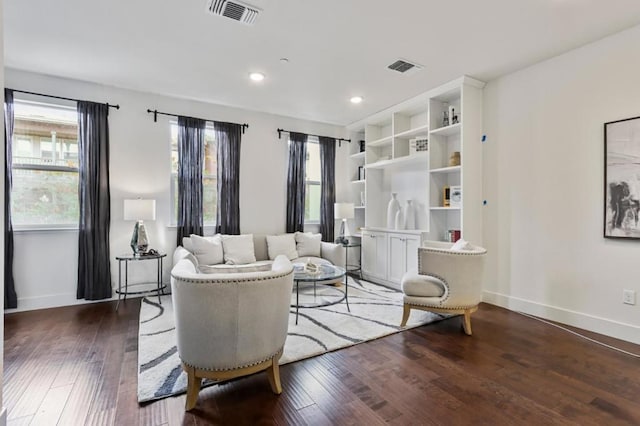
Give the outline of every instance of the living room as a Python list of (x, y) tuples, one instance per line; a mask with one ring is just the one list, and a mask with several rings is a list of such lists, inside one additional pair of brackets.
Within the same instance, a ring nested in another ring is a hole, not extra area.
[[(392, 11), (361, 1), (346, 6), (333, 2), (316, 5), (254, 1), (261, 17), (251, 26), (206, 13), (206, 1), (183, 6), (173, 2), (159, 6), (150, 19), (146, 5), (121, 5), (127, 16), (112, 11), (113, 5), (4, 1), (4, 50), (2, 80), (6, 88), (120, 106), (109, 111), (110, 263), (112, 288), (118, 289), (119, 264), (115, 257), (129, 251), (134, 222), (124, 218), (125, 199), (155, 199), (155, 220), (144, 220), (150, 247), (171, 256), (177, 245), (177, 229), (173, 206), (171, 130), (177, 118), (152, 114), (148, 110), (248, 125), (241, 139), (239, 219), (241, 234), (285, 234), (287, 203), (288, 134), (278, 134), (279, 129), (352, 140), (335, 145), (335, 201), (359, 205), (353, 155), (359, 153), (360, 122), (411, 99), (464, 76), (483, 81), (480, 141), (479, 237), (469, 241), (487, 249), (481, 308), (474, 315), (473, 337), (462, 334), (458, 317), (434, 323), (281, 367), (283, 395), (274, 396), (262, 374), (202, 390), (194, 413), (184, 413), (184, 394), (139, 406), (136, 393), (140, 299), (129, 299), (115, 312), (117, 294), (99, 303), (77, 299), (78, 227), (15, 227), (13, 263), (17, 308), (4, 311), (12, 329), (5, 329), (4, 421), (39, 424), (40, 419), (75, 420), (74, 424), (270, 423), (329, 422), (472, 423), (471, 415), (459, 407), (465, 404), (484, 421), (531, 423), (607, 421), (632, 424), (640, 421), (640, 408), (632, 392), (640, 388), (636, 362), (640, 342), (638, 304), (623, 303), (623, 295), (640, 291), (633, 260), (640, 250), (634, 238), (605, 238), (607, 206), (604, 186), (606, 170), (604, 124), (639, 116), (640, 89), (634, 84), (640, 68), (640, 6), (629, 0), (615, 8), (595, 2), (528, 1), (518, 6), (498, 0), (482, 5), (464, 3), (443, 5), (407, 1)], [(66, 332), (82, 329), (83, 320), (96, 329), (88, 357), (98, 371), (90, 374), (64, 362), (81, 345)], [(534, 368), (553, 369), (558, 376), (532, 383), (550, 390), (547, 399), (525, 392), (509, 374), (533, 381)], [(540, 318), (631, 353), (626, 355), (518, 313)], [(149, 261), (128, 270), (130, 282), (146, 280), (155, 270)], [(413, 61), (421, 68), (403, 76), (385, 68), (397, 59)], [(75, 103), (23, 93), (22, 100), (71, 106)], [(384, 379), (395, 389), (412, 388), (404, 397), (384, 395)], [(347, 223), (354, 234), (367, 221), (356, 213)], [(56, 372), (44, 371), (44, 356), (57, 351), (67, 356), (48, 360)], [(174, 13), (191, 27), (182, 35), (172, 25)], [(606, 379), (593, 373), (589, 363), (608, 364)], [(171, 260), (163, 264), (163, 282), (170, 290)], [(419, 363), (420, 358), (452, 370), (447, 374)], [(454, 397), (465, 390), (462, 367), (469, 369), (468, 395)], [(236, 415), (245, 396), (255, 408)], [(330, 413), (327, 400), (338, 404), (342, 398), (346, 405)], [(319, 232), (319, 223), (305, 223), (304, 231)], [(264, 73), (263, 82), (249, 80), (250, 72)], [(211, 59), (196, 58), (205, 47), (212, 50)], [(103, 408), (80, 413), (81, 404)], [(204, 235), (215, 235), (215, 228), (205, 224)], [(300, 16), (314, 16), (314, 22), (297, 22)], [(509, 397), (490, 397), (492, 389)], [(456, 383), (450, 390), (438, 380)], [(500, 402), (512, 408), (500, 414)], [(111, 361), (98, 365), (96, 355)], [(427, 419), (424, 406), (436, 414)], [(361, 95), (359, 105), (348, 101)], [(417, 12), (406, 17), (406, 7)], [(66, 337), (55, 343), (55, 333)]]

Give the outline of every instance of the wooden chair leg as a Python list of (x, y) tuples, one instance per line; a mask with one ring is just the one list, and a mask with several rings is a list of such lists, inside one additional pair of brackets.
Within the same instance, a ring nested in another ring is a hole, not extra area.
[(411, 309), (409, 305), (405, 303), (403, 309), (403, 315), (400, 327), (405, 327), (407, 323), (408, 319), (410, 315), (410, 311)]
[(188, 411), (194, 408), (197, 402), (198, 396), (200, 390), (202, 378), (196, 377), (195, 372), (195, 368), (191, 367), (185, 367), (188, 377), (188, 381), (186, 403), (185, 410)]
[(464, 332), (468, 335), (472, 335), (471, 320), (471, 313), (472, 313), (471, 309), (465, 309), (464, 314), (463, 324)]
[(267, 369), (267, 373), (271, 388), (274, 393), (278, 395), (282, 393), (282, 390), (280, 378), (278, 361), (280, 357), (277, 356), (272, 359), (272, 365)]

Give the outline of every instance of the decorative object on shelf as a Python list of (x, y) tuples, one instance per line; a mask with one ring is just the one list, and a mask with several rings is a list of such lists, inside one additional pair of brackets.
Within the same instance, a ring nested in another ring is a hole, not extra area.
[(456, 242), (461, 238), (461, 231), (457, 229), (450, 229), (445, 236), (445, 240), (449, 242), (455, 243)]
[(304, 271), (310, 274), (316, 274), (320, 272), (320, 270), (319, 265), (316, 264), (311, 261), (311, 258), (308, 258), (308, 259), (304, 266)]
[(454, 186), (452, 185), (450, 188), (450, 207), (455, 207), (460, 208), (462, 204), (462, 187), (458, 185)]
[(638, 177), (640, 173), (640, 166), (636, 160), (640, 149), (640, 135), (637, 131), (640, 121), (640, 117), (605, 123), (605, 165), (605, 178), (604, 201), (605, 205), (604, 232), (604, 238), (621, 238), (640, 239), (640, 187)]
[(143, 220), (155, 220), (156, 207), (156, 203), (154, 199), (126, 199), (124, 202), (124, 220), (136, 220), (131, 240), (130, 245), (135, 255), (141, 255), (146, 253), (149, 243)]
[(456, 114), (455, 109), (453, 106), (449, 106), (448, 109), (448, 113), (451, 126), (452, 125), (459, 123), (459, 117), (457, 113)]
[(416, 215), (415, 208), (413, 204), (413, 200), (407, 200), (407, 205), (405, 210), (404, 221), (403, 229), (410, 230), (417, 229), (416, 222)]
[(445, 207), (449, 207), (450, 205), (450, 187), (447, 185), (443, 187), (443, 191), (442, 196), (443, 194), (443, 199), (442, 206)]
[(360, 140), (359, 143), (359, 152), (365, 152), (365, 140)]
[(458, 151), (454, 151), (449, 158), (449, 166), (453, 167), (454, 166), (459, 166), (461, 163), (461, 159), (460, 152)]
[(387, 211), (387, 229), (395, 229), (395, 220), (396, 214), (400, 209), (400, 204), (397, 198), (397, 193), (391, 193), (391, 199), (388, 204)]
[(402, 230), (405, 229), (404, 226), (404, 216), (402, 211), (402, 207), (396, 213), (394, 223), (394, 229), (398, 230)]
[(349, 242), (347, 237), (351, 235), (348, 228), (347, 219), (351, 219), (354, 218), (354, 203), (334, 203), (334, 213), (335, 219), (340, 219), (342, 220), (339, 237), (336, 240), (337, 243), (346, 244)]
[(448, 111), (443, 111), (442, 127), (445, 127), (449, 126), (449, 122), (450, 123)]
[(365, 193), (363, 190), (361, 193), (360, 191), (360, 200), (361, 206), (365, 206), (366, 202)]
[(359, 166), (358, 169), (358, 180), (364, 180), (365, 178), (365, 170), (364, 166)]
[(418, 138), (410, 139), (410, 155), (414, 155), (423, 152), (427, 152), (428, 150), (428, 138), (424, 137), (420, 137)]

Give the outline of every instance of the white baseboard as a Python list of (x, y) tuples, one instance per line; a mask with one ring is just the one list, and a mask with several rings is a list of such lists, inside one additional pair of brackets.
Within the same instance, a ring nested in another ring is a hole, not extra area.
[(524, 299), (488, 291), (483, 291), (483, 301), (487, 303), (495, 305), (514, 311), (518, 311), (553, 321), (587, 330), (637, 344), (640, 344), (640, 326), (620, 322), (555, 306), (548, 305)]

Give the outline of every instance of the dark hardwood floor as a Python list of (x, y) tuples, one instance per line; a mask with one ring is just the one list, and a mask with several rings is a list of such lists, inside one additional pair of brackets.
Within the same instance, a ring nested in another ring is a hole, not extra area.
[[(569, 424), (592, 425), (640, 424), (640, 360), (594, 344), (540, 322), (494, 306), (483, 305), (473, 318), (473, 338), (461, 334), (459, 317), (285, 366), (281, 370), (284, 392), (281, 396), (272, 395), (265, 373), (202, 390), (196, 409), (186, 415), (184, 411), (185, 395), (139, 406), (136, 398), (137, 376), (137, 341), (139, 300), (131, 299), (116, 312), (112, 302), (5, 315), (5, 355), (4, 398), (10, 425), (35, 424), (82, 425), (311, 424), (377, 424), (388, 423), (400, 425), (435, 424), (457, 425), (468, 424)], [(586, 332), (584, 333), (640, 354), (638, 346)]]

